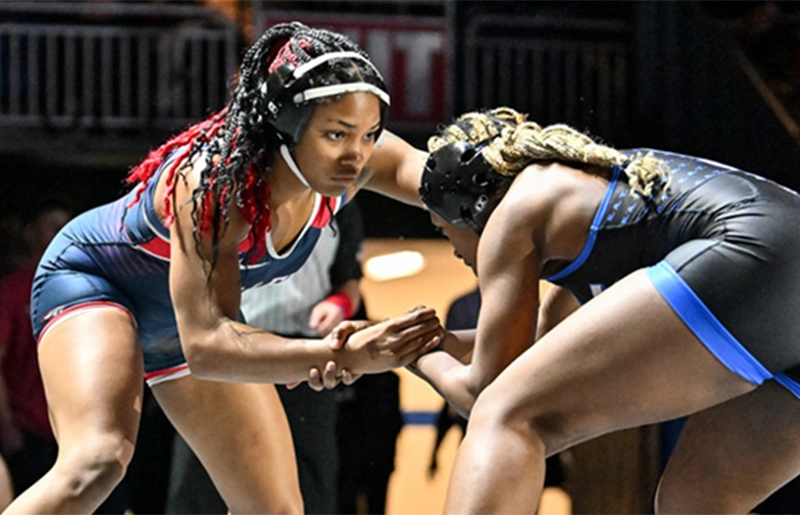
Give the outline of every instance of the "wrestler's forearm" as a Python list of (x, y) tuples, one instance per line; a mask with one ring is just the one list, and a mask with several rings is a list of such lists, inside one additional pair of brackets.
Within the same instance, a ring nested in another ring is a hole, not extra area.
[(329, 343), (320, 339), (289, 339), (231, 320), (220, 323), (219, 328), (212, 333), (183, 342), (183, 346), (187, 361), (193, 374), (203, 379), (239, 382), (250, 382), (282, 384), (306, 379), (310, 368), (317, 367), (322, 370), (327, 362), (337, 359), (336, 351), (331, 350)]
[(429, 383), (461, 416), (468, 418), (470, 412), (477, 396), (476, 389), (472, 387), (472, 365), (466, 365), (457, 360), (454, 356), (443, 350), (438, 350), (420, 357), (414, 364), (407, 367), (411, 371)]
[(347, 336), (345, 346), (333, 345), (337, 330), (322, 339), (287, 339), (229, 319), (224, 319), (199, 331), (193, 326), (186, 327), (182, 333), (182, 341), (188, 364), (195, 375), (208, 379), (249, 382), (292, 383), (306, 379), (309, 370), (325, 371), (330, 365), (342, 375), (345, 369), (352, 374), (379, 373), (411, 363), (423, 354), (435, 349), (441, 342), (441, 327), (433, 309), (417, 308), (402, 315), (370, 326)]

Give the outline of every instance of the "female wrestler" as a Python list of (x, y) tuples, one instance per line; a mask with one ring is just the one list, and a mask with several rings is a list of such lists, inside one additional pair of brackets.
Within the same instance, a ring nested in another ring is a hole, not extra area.
[[(447, 513), (518, 513), (536, 510), (544, 476), (545, 457), (603, 433), (691, 415), (661, 480), (656, 502), (657, 513), (745, 513), (800, 472), (800, 327), (798, 286), (800, 282), (800, 195), (762, 178), (699, 158), (651, 150), (616, 151), (562, 124), (542, 128), (511, 109), (501, 109), (464, 115), (429, 141), (430, 155), (420, 192), (435, 224), (445, 233), (462, 259), (477, 272), (484, 305), (474, 335), (447, 335), (445, 349), (422, 356), (413, 366), (469, 419), (467, 435), (458, 453), (446, 502)], [(540, 306), (539, 279), (553, 283)]]
[(335, 364), (356, 374), (382, 371), (408, 363), (438, 344), (439, 324), (431, 310), (420, 309), (350, 336), (342, 350), (333, 352), (324, 340), (287, 340), (239, 323), (240, 290), (279, 279), (297, 271), (312, 249), (321, 229), (362, 184), (407, 201), (419, 203), (417, 189), (426, 154), (389, 135), (378, 144), (390, 98), (378, 72), (357, 46), (339, 34), (288, 23), (269, 29), (245, 54), (234, 95), (225, 109), (154, 150), (131, 174), (132, 191), (122, 199), (79, 216), (57, 236), (39, 265), (32, 298), (32, 317), (39, 344), (41, 369), (60, 450), (55, 467), (10, 506), (8, 513), (92, 512), (124, 475), (135, 444), (144, 376), (169, 418), (204, 463), (232, 513), (301, 513), (302, 507), (289, 428), (273, 385), (252, 383), (282, 383), (305, 379), (307, 369)]

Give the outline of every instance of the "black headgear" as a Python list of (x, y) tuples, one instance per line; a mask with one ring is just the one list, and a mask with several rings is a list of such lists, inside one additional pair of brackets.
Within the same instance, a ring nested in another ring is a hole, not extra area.
[(496, 172), (484, 158), (481, 151), (489, 141), (474, 146), (468, 142), (458, 141), (444, 146), (430, 155), (425, 166), (419, 191), (422, 202), (434, 213), (452, 225), (469, 227), (480, 235), (491, 213), (503, 197), (512, 179)]
[[(279, 137), (289, 148), (293, 148), (300, 140), (312, 113), (315, 99), (355, 92), (369, 92), (379, 96), (381, 108), (381, 123), (379, 131), (384, 128), (390, 99), (387, 89), (379, 72), (369, 60), (357, 52), (343, 51), (323, 54), (297, 67), (290, 63), (277, 67), (262, 84), (260, 93), (267, 112), (264, 114), (268, 123), (276, 129)], [(378, 86), (365, 82), (355, 82), (334, 84), (325, 86), (311, 86), (308, 72), (317, 67), (336, 59), (359, 59), (373, 69), (378, 80)]]

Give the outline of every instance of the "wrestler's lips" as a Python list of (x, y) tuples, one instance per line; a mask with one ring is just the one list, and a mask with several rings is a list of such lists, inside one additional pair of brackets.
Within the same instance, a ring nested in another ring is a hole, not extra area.
[(359, 175), (355, 174), (353, 175), (345, 175), (333, 177), (334, 181), (339, 183), (350, 184), (354, 183), (357, 179)]

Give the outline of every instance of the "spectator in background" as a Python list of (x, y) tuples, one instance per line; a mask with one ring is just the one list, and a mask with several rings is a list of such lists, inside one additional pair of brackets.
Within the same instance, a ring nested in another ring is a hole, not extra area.
[[(363, 238), (361, 216), (354, 199), (338, 213), (332, 225), (324, 229), (316, 246), (300, 270), (282, 282), (260, 286), (243, 292), (241, 310), (250, 325), (290, 338), (315, 338), (325, 336), (340, 322), (354, 314), (362, 306), (359, 283), (362, 276), (360, 256)], [(337, 450), (337, 412), (336, 391), (330, 390), (315, 392), (305, 385), (292, 389), (279, 385), (277, 389), (288, 418), (295, 446), (302, 497), (307, 514), (332, 514), (337, 503), (339, 461)], [(227, 509), (205, 470), (184, 441), (177, 435), (173, 455), (173, 463), (168, 508), (169, 513), (225, 513)]]
[(57, 232), (72, 216), (72, 208), (65, 200), (54, 198), (46, 198), (37, 203), (28, 219), (24, 220), (22, 230), (24, 245), (23, 257), (15, 270), (5, 277), (0, 285), (0, 390), (0, 448), (7, 462), (15, 492), (21, 492), (38, 480), (54, 463), (57, 451), (57, 445), (50, 425), (45, 394), (38, 366), (36, 346), (33, 336), (29, 312), (31, 289), (36, 265), (47, 245)]

